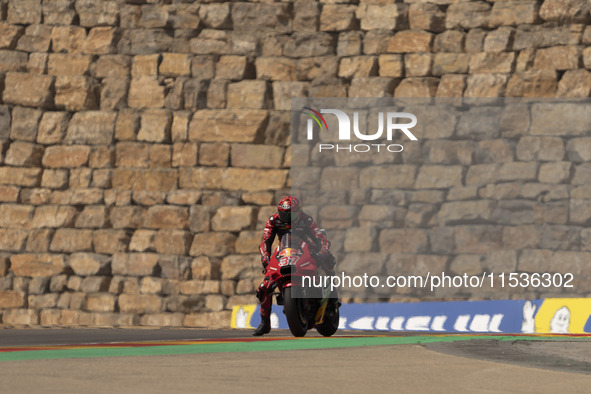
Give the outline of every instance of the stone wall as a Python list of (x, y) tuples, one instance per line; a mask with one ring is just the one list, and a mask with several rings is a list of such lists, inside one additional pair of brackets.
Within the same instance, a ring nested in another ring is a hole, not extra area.
[[(589, 2), (581, 0), (462, 1), (395, 1), (198, 2), (177, 0), (0, 0), (0, 306), (3, 325), (84, 326), (92, 325), (227, 326), (232, 305), (254, 302), (253, 291), (260, 278), (257, 250), (261, 227), (278, 199), (290, 185), (289, 109), (291, 96), (328, 97), (481, 97), (485, 96), (588, 97), (591, 91), (591, 34)], [(572, 226), (577, 242), (567, 250), (587, 250), (582, 224)], [(506, 154), (519, 161), (518, 142), (509, 141)], [(423, 213), (409, 208), (405, 213), (418, 221)], [(551, 160), (567, 160), (565, 140), (560, 154)], [(583, 134), (575, 143), (576, 149), (589, 143)], [(546, 159), (539, 152), (528, 158), (535, 163)], [(544, 174), (557, 180), (551, 168)]]
[[(353, 119), (352, 112), (357, 114), (358, 129), (370, 136), (376, 133), (379, 114), (401, 111), (415, 115), (418, 123), (409, 130), (420, 139), (414, 142), (401, 133), (391, 139), (364, 141), (352, 136), (350, 140), (338, 139), (341, 129), (334, 115), (325, 112), (327, 131), (311, 127), (313, 139), (308, 139), (307, 116), (294, 112), (292, 151), (291, 186), (306, 203), (306, 208), (326, 227), (339, 263), (337, 269), (349, 278), (357, 276), (357, 284), (340, 290), (340, 295), (354, 298), (419, 299), (465, 298), (492, 299), (589, 296), (591, 283), (591, 248), (589, 243), (591, 218), (589, 148), (591, 141), (591, 101), (587, 99), (526, 99), (522, 98), (434, 99), (332, 99), (309, 98), (293, 108), (342, 109)], [(375, 285), (362, 284), (364, 275), (375, 276)], [(385, 286), (388, 276), (398, 277), (396, 286)], [(353, 279), (342, 279), (346, 285)]]

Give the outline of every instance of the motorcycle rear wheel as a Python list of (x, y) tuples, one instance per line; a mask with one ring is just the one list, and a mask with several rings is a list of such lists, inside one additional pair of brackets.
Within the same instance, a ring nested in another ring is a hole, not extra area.
[(303, 299), (292, 297), (292, 291), (291, 287), (288, 287), (283, 290), (283, 297), (284, 311), (291, 333), (296, 337), (302, 337), (306, 335), (308, 324), (307, 318), (304, 310)]
[(325, 319), (323, 323), (319, 325), (316, 325), (316, 330), (322, 335), (327, 337), (331, 336), (336, 333), (338, 329), (340, 317), (339, 313), (339, 309), (335, 303), (330, 302), (325, 313)]

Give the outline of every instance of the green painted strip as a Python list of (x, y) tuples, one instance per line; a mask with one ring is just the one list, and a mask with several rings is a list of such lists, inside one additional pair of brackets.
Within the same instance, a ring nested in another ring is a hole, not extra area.
[[(548, 340), (563, 339), (559, 337), (525, 336), (415, 336), (402, 337), (377, 336), (378, 337), (330, 338), (306, 338), (289, 340), (224, 343), (185, 345), (167, 345), (148, 347), (67, 349), (57, 350), (22, 351), (0, 353), (0, 361), (12, 361), (50, 359), (134, 356), (191, 354), (227, 352), (271, 351), (338, 348), (369, 346), (412, 344), (474, 340), (497, 340), (504, 341), (527, 340)], [(569, 337), (569, 341), (577, 338)]]

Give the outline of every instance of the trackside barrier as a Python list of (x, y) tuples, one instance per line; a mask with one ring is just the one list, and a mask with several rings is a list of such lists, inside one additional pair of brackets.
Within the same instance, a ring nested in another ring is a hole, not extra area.
[[(591, 299), (583, 298), (551, 298), (549, 299), (527, 300), (454, 301), (398, 303), (343, 304), (340, 309), (340, 320), (339, 329), (348, 330), (396, 331), (417, 331), (451, 333), (567, 333), (575, 334), (591, 333)], [(231, 328), (255, 328), (260, 322), (259, 305), (238, 305), (233, 308)], [(288, 325), (280, 306), (275, 305), (271, 319), (272, 327), (287, 329)]]

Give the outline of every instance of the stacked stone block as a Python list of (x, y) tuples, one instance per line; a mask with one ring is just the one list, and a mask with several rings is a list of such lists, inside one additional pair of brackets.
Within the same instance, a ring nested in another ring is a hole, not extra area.
[[(226, 326), (233, 304), (254, 302), (253, 289), (260, 276), (257, 253), (260, 231), (274, 204), (290, 185), (289, 107), (291, 97), (408, 97), (509, 96), (588, 97), (591, 89), (591, 18), (588, 3), (576, 0), (462, 1), (367, 1), (201, 2), (146, 0), (0, 0), (0, 316), (4, 325), (79, 326), (102, 325)], [(497, 196), (502, 202), (513, 194), (509, 185), (481, 187), (476, 180), (492, 171), (485, 155), (494, 155), (494, 175), (511, 182), (514, 171), (529, 175), (528, 180), (557, 184), (543, 195), (561, 200), (551, 211), (563, 218), (565, 205), (588, 208), (585, 184), (587, 134), (584, 130), (560, 138), (562, 149), (555, 148), (553, 137), (504, 135), (493, 141), (474, 142), (460, 131), (426, 147), (429, 162), (396, 165), (396, 184), (417, 189), (414, 202), (404, 208), (385, 202), (366, 209), (364, 221), (386, 213), (393, 219), (405, 216), (409, 229), (383, 229), (404, 235), (437, 216), (444, 225), (457, 209), (436, 193), (421, 191), (436, 179), (445, 179), (454, 198)], [(332, 233), (336, 250), (364, 251), (377, 233), (354, 227), (349, 234)], [(580, 236), (579, 248), (586, 252), (585, 215), (558, 224)], [(523, 240), (531, 250), (531, 260), (548, 253), (538, 247), (540, 236), (527, 223)], [(574, 172), (579, 189), (566, 200), (560, 184)], [(450, 229), (424, 236), (443, 251)], [(458, 163), (469, 168), (464, 182), (458, 173)], [(472, 158), (475, 145), (484, 157)], [(571, 253), (570, 242), (556, 241)], [(344, 208), (342, 225), (351, 224)], [(411, 250), (423, 251), (424, 239)]]

